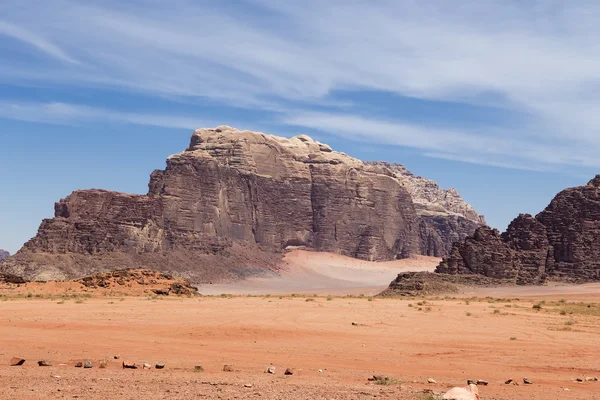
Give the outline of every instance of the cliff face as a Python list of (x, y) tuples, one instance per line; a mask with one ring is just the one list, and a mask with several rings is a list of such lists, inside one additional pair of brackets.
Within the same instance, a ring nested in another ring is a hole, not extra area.
[(370, 162), (369, 165), (376, 165), (387, 168), (403, 183), (411, 195), (416, 212), (419, 218), (419, 247), (422, 255), (426, 255), (440, 257), (449, 255), (454, 243), (472, 235), (477, 228), (485, 224), (485, 218), (477, 213), (472, 206), (465, 202), (455, 189), (441, 189), (436, 182), (415, 175), (402, 165), (384, 162)]
[(434, 244), (424, 249), (422, 235), (446, 235), (459, 238), (455, 219), (444, 222), (444, 214), (435, 215), (441, 228), (429, 229), (415, 206), (407, 181), (385, 166), (366, 164), (302, 135), (289, 139), (226, 127), (195, 131), (187, 151), (168, 157), (166, 169), (154, 171), (151, 176), (148, 194), (139, 196), (99, 190), (77, 191), (55, 205), (55, 218), (43, 221), (37, 234), (18, 254), (2, 264), (1, 269), (35, 279), (74, 278), (110, 269), (141, 266), (177, 272), (195, 281), (207, 281), (231, 279), (268, 271), (276, 265), (278, 254), (288, 246), (304, 246), (320, 251), (328, 251), (368, 260), (388, 260), (421, 253), (443, 254), (445, 247), (434, 240)]
[(473, 236), (455, 244), (450, 255), (437, 267), (437, 272), (454, 274), (477, 273), (492, 277), (500, 277), (511, 279), (520, 284), (542, 283), (546, 277), (580, 281), (600, 280), (600, 174), (584, 186), (567, 189), (559, 193), (545, 210), (538, 214), (535, 218), (529, 215), (521, 215), (512, 222), (505, 233), (501, 235), (487, 227), (479, 228)]

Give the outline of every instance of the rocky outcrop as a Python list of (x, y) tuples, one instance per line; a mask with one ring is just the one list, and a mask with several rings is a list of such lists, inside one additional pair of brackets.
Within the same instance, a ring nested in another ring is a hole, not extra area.
[(475, 286), (486, 287), (505, 285), (509, 282), (505, 280), (496, 278), (484, 277), (480, 275), (470, 274), (448, 274), (425, 272), (403, 272), (398, 275), (385, 290), (378, 295), (382, 297), (405, 297), (428, 296), (458, 293)]
[(419, 218), (419, 246), (422, 254), (432, 256), (441, 257), (449, 254), (454, 243), (472, 235), (479, 226), (485, 225), (485, 217), (477, 213), (473, 207), (464, 201), (454, 188), (444, 190), (434, 181), (415, 175), (402, 165), (384, 162), (369, 162), (368, 164), (384, 167), (390, 170), (396, 178), (402, 181), (411, 195), (415, 209)]
[(446, 241), (461, 237), (463, 226), (457, 222), (461, 215), (453, 212), (453, 219), (444, 222), (445, 214), (440, 211), (435, 227), (422, 219), (424, 213), (416, 209), (407, 180), (383, 165), (366, 164), (303, 135), (288, 139), (266, 134), (237, 130), (225, 126), (214, 129), (200, 129), (194, 132), (189, 146), (184, 152), (168, 157), (166, 169), (152, 172), (148, 195), (131, 195), (101, 190), (76, 191), (56, 204), (54, 218), (43, 221), (36, 237), (29, 241), (18, 254), (3, 263), (0, 269), (34, 279), (56, 279), (77, 278), (108, 270), (142, 267), (177, 273), (196, 282), (220, 281), (269, 272), (275, 268), (282, 251), (291, 246), (302, 246), (319, 251), (328, 251), (367, 260), (390, 260), (416, 254), (444, 254)]
[(542, 283), (546, 278), (579, 281), (600, 280), (600, 174), (584, 186), (567, 189), (559, 193), (552, 201), (547, 208), (535, 217), (524, 213), (511, 222), (506, 232), (501, 235), (496, 231), (488, 227), (480, 227), (473, 236), (455, 244), (450, 255), (437, 268), (436, 272), (452, 274), (480, 274), (491, 277), (510, 279), (519, 284), (531, 284)]
[(0, 260), (7, 258), (10, 256), (10, 253), (7, 251), (0, 249)]

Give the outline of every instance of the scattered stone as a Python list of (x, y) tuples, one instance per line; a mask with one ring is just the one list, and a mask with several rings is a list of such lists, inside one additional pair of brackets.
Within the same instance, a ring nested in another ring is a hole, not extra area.
[(122, 361), (122, 368), (125, 369), (136, 369), (138, 368), (136, 364), (133, 362), (128, 362), (124, 361), (123, 363)]
[(79, 368), (83, 367), (83, 363), (81, 362), (77, 362), (75, 365), (75, 367)]
[(598, 379), (596, 378), (590, 377), (586, 377), (585, 380), (585, 381), (589, 382), (593, 381)]
[(161, 363), (156, 363), (155, 368), (158, 369), (163, 369), (165, 368), (165, 364)]
[(292, 375), (296, 372), (293, 369), (289, 368), (287, 368), (284, 373), (286, 375)]
[(115, 359), (117, 360), (120, 359), (120, 355), (115, 355), (114, 358)]
[(427, 382), (431, 384), (433, 384), (437, 383), (435, 379), (433, 378), (428, 378)]
[(156, 294), (156, 295), (160, 295), (167, 296), (169, 295), (169, 290), (167, 289), (152, 289), (152, 292)]
[(224, 365), (222, 370), (225, 372), (234, 372), (234, 370), (233, 365), (226, 364)]
[(576, 378), (575, 381), (578, 382), (582, 382), (585, 380), (582, 378)]
[(352, 322), (351, 325), (354, 326), (358, 326), (358, 323), (354, 322)]
[(472, 385), (468, 388), (456, 387), (451, 389), (442, 396), (442, 399), (447, 400), (476, 400), (480, 399), (476, 385)]
[(478, 385), (487, 386), (489, 384), (488, 381), (484, 380), (477, 380), (476, 384)]
[(85, 360), (83, 366), (83, 368), (89, 369), (93, 367), (93, 364), (91, 360)]
[(526, 378), (523, 378), (524, 385), (525, 384), (532, 384), (532, 383), (529, 379), (525, 377)]
[(275, 374), (276, 370), (275, 366), (269, 366), (266, 370), (265, 372), (269, 374)]
[(252, 388), (253, 386), (253, 384), (245, 384), (244, 387), (247, 388)]
[(10, 360), (10, 366), (20, 366), (24, 364), (26, 360), (21, 358), (15, 357)]
[(143, 363), (143, 369), (151, 369), (152, 367), (151, 365), (147, 363)]
[(319, 373), (323, 373), (323, 370), (321, 369), (318, 370)]
[(507, 379), (509, 380), (505, 381), (505, 384), (511, 384), (517, 386), (519, 385), (518, 382), (517, 382), (512, 379)]
[(52, 366), (52, 363), (48, 360), (42, 360), (38, 361), (38, 363), (39, 366), (48, 367)]
[(103, 361), (99, 364), (99, 368), (101, 369), (105, 369), (107, 367), (107, 363), (104, 361)]
[(367, 379), (370, 381), (389, 381), (389, 377), (387, 376), (379, 375), (375, 375)]
[(202, 365), (197, 365), (194, 367), (194, 371), (197, 372), (203, 372), (204, 370)]

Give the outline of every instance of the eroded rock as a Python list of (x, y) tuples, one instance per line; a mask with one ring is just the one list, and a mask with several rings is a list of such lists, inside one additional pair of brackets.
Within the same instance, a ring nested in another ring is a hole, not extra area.
[[(147, 195), (131, 195), (101, 190), (78, 190), (55, 204), (55, 217), (43, 221), (36, 236), (15, 255), (1, 264), (0, 271), (38, 280), (82, 278), (94, 271), (141, 267), (176, 272), (196, 282), (215, 282), (267, 273), (276, 268), (284, 249), (293, 246), (331, 252), (367, 260), (391, 260), (417, 254), (446, 255), (451, 242), (471, 233), (484, 220), (453, 191), (441, 191), (432, 181), (422, 181), (384, 166), (362, 162), (303, 135), (289, 139), (222, 126), (215, 129), (195, 130), (187, 150), (168, 157), (166, 169), (152, 172)], [(171, 293), (187, 294), (181, 288), (171, 287)], [(107, 282), (97, 282), (96, 286), (105, 287)], [(125, 282), (117, 279), (115, 285)]]

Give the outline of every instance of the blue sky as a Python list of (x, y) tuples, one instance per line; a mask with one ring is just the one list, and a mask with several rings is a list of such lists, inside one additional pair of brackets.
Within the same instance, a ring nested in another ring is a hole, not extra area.
[(412, 172), (438, 181), (442, 187), (454, 187), (495, 227), (502, 230), (520, 212), (536, 213), (545, 207), (556, 192), (566, 187), (584, 184), (600, 170), (600, 42), (600, 5), (592, 1), (487, 1), (343, 0), (288, 2), (273, 0), (218, 1), (182, 0), (77, 1), (73, 0), (5, 0), (0, 3), (0, 245), (13, 253), (36, 232), (41, 219), (53, 216), (53, 203), (76, 189), (101, 188), (145, 194), (150, 171), (163, 167), (167, 155), (184, 150), (194, 128), (226, 125), (288, 136), (305, 133), (353, 156), (367, 160), (383, 160), (405, 164)]

